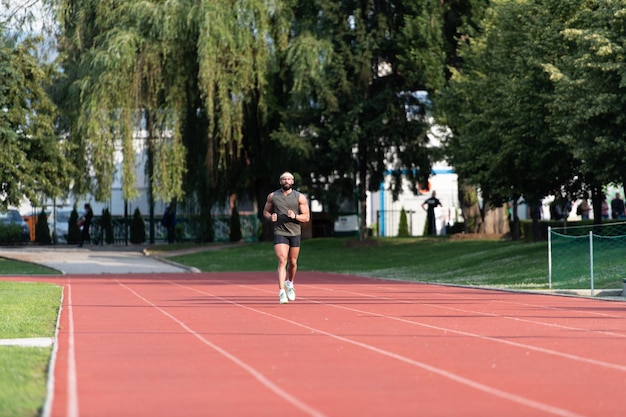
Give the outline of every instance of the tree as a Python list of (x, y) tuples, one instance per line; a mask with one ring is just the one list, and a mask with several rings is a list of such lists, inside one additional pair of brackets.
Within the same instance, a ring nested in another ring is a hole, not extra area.
[(242, 239), (242, 235), (240, 218), (238, 210), (236, 204), (232, 210), (230, 218), (229, 237), (230, 242), (238, 242)]
[(103, 233), (103, 239), (106, 244), (114, 244), (114, 236), (112, 220), (111, 214), (108, 208), (104, 208), (100, 220), (100, 226)]
[(50, 232), (47, 220), (47, 215), (42, 207), (41, 212), (37, 215), (35, 225), (35, 241), (40, 244), (48, 245), (52, 243), (52, 238), (51, 240)]
[(398, 232), (398, 237), (409, 237), (410, 235), (406, 212), (404, 208), (404, 206), (401, 210), (399, 225)]
[(133, 217), (131, 221), (130, 238), (130, 242), (134, 244), (140, 244), (146, 242), (145, 225), (144, 220), (139, 208), (136, 208), (134, 212)]
[[(557, 57), (546, 64), (556, 91), (551, 107), (557, 140), (569, 149), (576, 159), (577, 174), (582, 184), (581, 194), (587, 191), (591, 192), (594, 213), (600, 213), (603, 199), (603, 186), (610, 183), (626, 184), (626, 167), (624, 163), (626, 156), (626, 101), (624, 77), (626, 70), (623, 46), (626, 35), (623, 14), (623, 4), (604, 0), (584, 1), (570, 1), (570, 18), (564, 28), (562, 43), (569, 53)], [(593, 220), (599, 224), (602, 218), (598, 215)]]
[(424, 105), (414, 93), (418, 90), (435, 89), (443, 82), (442, 19), (443, 9), (439, 1), (407, 2), (398, 1), (320, 2), (307, 1), (296, 8), (294, 35), (287, 59), (288, 64), (293, 63), (294, 80), (306, 79), (306, 83), (293, 82), (291, 117), (286, 130), (306, 138), (312, 151), (306, 182), (313, 197), (322, 201), (332, 214), (336, 214), (338, 201), (343, 198), (358, 200), (361, 214), (360, 239), (367, 237), (366, 212), (367, 191), (378, 190), (387, 173), (392, 171), (394, 197), (400, 191), (402, 178), (407, 178), (414, 184), (428, 180), (433, 158), (422, 113)]
[[(559, 32), (567, 15), (566, 8), (543, 2), (520, 2), (508, 1), (494, 2), (483, 23), (484, 31), (462, 49), (463, 67), (454, 73), (447, 88), (437, 100), (444, 112), (444, 121), (454, 132), (445, 145), (448, 158), (462, 180), (478, 186), (487, 206), (499, 207), (511, 200), (514, 207), (522, 196), (534, 212), (543, 197), (568, 184), (575, 175), (575, 164), (569, 149), (554, 139), (552, 126), (547, 117), (554, 92), (554, 88), (544, 67), (546, 62), (562, 52), (559, 48)], [(519, 228), (515, 227), (513, 236), (518, 237)], [(539, 217), (532, 215), (536, 225)]]
[(36, 54), (35, 39), (27, 38), (19, 42), (9, 39), (0, 26), (0, 109), (0, 142), (2, 146), (3, 157), (0, 161), (0, 192), (3, 197), (0, 201), (0, 206), (19, 205), (25, 196), (34, 202), (40, 202), (42, 196), (54, 197), (64, 194), (64, 187), (68, 185), (72, 167), (66, 161), (67, 144), (55, 134), (55, 121), (57, 110), (47, 94), (46, 89), (52, 78), (52, 67), (38, 61)]
[(80, 242), (81, 236), (81, 229), (78, 225), (79, 216), (76, 205), (74, 205), (73, 209), (70, 215), (68, 229), (67, 244), (76, 244)]

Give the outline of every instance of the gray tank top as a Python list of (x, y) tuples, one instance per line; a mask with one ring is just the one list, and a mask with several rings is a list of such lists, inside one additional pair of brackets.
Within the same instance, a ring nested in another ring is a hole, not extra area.
[(300, 194), (298, 191), (292, 189), (292, 192), (286, 195), (279, 189), (273, 193), (272, 199), (274, 210), (277, 214), (277, 220), (274, 224), (274, 233), (283, 236), (297, 236), (301, 234), (301, 226), (299, 221), (289, 218), (287, 215), (288, 210), (292, 210), (294, 213), (299, 214), (299, 202), (298, 202)]

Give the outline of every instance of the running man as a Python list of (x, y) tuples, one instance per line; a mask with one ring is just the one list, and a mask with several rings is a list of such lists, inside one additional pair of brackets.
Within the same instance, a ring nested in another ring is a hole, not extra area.
[(297, 260), (300, 252), (301, 234), (301, 223), (307, 223), (311, 217), (306, 196), (293, 189), (294, 177), (290, 172), (284, 172), (279, 179), (281, 188), (269, 194), (263, 212), (263, 216), (274, 223), (274, 249), (278, 263), (279, 302), (285, 304), (296, 299), (294, 280), (297, 269)]

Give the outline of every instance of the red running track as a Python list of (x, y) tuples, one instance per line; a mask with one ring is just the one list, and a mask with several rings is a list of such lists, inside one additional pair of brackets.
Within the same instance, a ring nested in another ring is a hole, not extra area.
[(55, 365), (53, 399), (48, 406), (50, 417), (295, 416), (479, 416), (626, 416), (623, 392), (626, 387), (626, 305), (620, 302), (388, 281), (333, 274), (301, 272), (296, 283), (298, 299), (286, 305), (279, 305), (274, 273), (257, 273), (97, 276), (73, 276), (54, 279), (65, 287)]

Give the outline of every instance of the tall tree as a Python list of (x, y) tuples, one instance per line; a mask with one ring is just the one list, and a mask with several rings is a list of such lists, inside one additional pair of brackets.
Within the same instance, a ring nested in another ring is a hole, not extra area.
[[(626, 184), (626, 88), (626, 68), (624, 46), (626, 31), (623, 3), (603, 0), (566, 2), (577, 6), (563, 31), (563, 43), (567, 48), (567, 53), (548, 63), (547, 67), (557, 92), (551, 106), (557, 139), (572, 152), (577, 162), (578, 174), (587, 189), (591, 192), (594, 213), (600, 213), (603, 199), (603, 186), (610, 183)], [(602, 221), (598, 214), (594, 219), (597, 224)]]
[(465, 45), (461, 55), (464, 63), (461, 70), (455, 71), (447, 89), (440, 98), (439, 103), (445, 110), (445, 121), (454, 131), (447, 144), (448, 158), (462, 179), (478, 186), (487, 204), (497, 206), (511, 200), (515, 202), (522, 196), (531, 208), (535, 225), (538, 218), (535, 210), (543, 197), (558, 190), (575, 176), (575, 165), (571, 154), (565, 145), (554, 141), (552, 128), (546, 116), (554, 93), (554, 88), (544, 67), (545, 63), (563, 52), (559, 46), (560, 31), (568, 14), (566, 8), (544, 2), (522, 2), (505, 0), (494, 2), (483, 23), (484, 31)]
[(19, 42), (7, 37), (0, 26), (0, 109), (0, 140), (3, 156), (0, 162), (0, 206), (19, 205), (25, 196), (33, 202), (41, 203), (44, 197), (56, 197), (64, 195), (65, 186), (69, 185), (71, 167), (66, 161), (67, 143), (59, 138), (55, 131), (55, 121), (58, 113), (46, 90), (54, 75), (52, 66), (42, 62), (37, 58), (36, 39), (27, 38)]
[(419, 113), (423, 105), (414, 93), (419, 90), (435, 89), (443, 82), (442, 18), (443, 8), (438, 0), (418, 2), (367, 0), (363, 1), (304, 1), (297, 6), (294, 30), (295, 36), (288, 58), (295, 70), (297, 79), (308, 79), (309, 83), (293, 83), (291, 131), (307, 138), (313, 151), (310, 168), (311, 176), (307, 180), (312, 194), (334, 212), (341, 197), (358, 199), (361, 216), (360, 238), (366, 238), (366, 192), (378, 190), (387, 173), (393, 172), (392, 188), (395, 196), (400, 191), (402, 172), (416, 185), (419, 180), (426, 181), (430, 173), (433, 157), (426, 132), (427, 127)]

